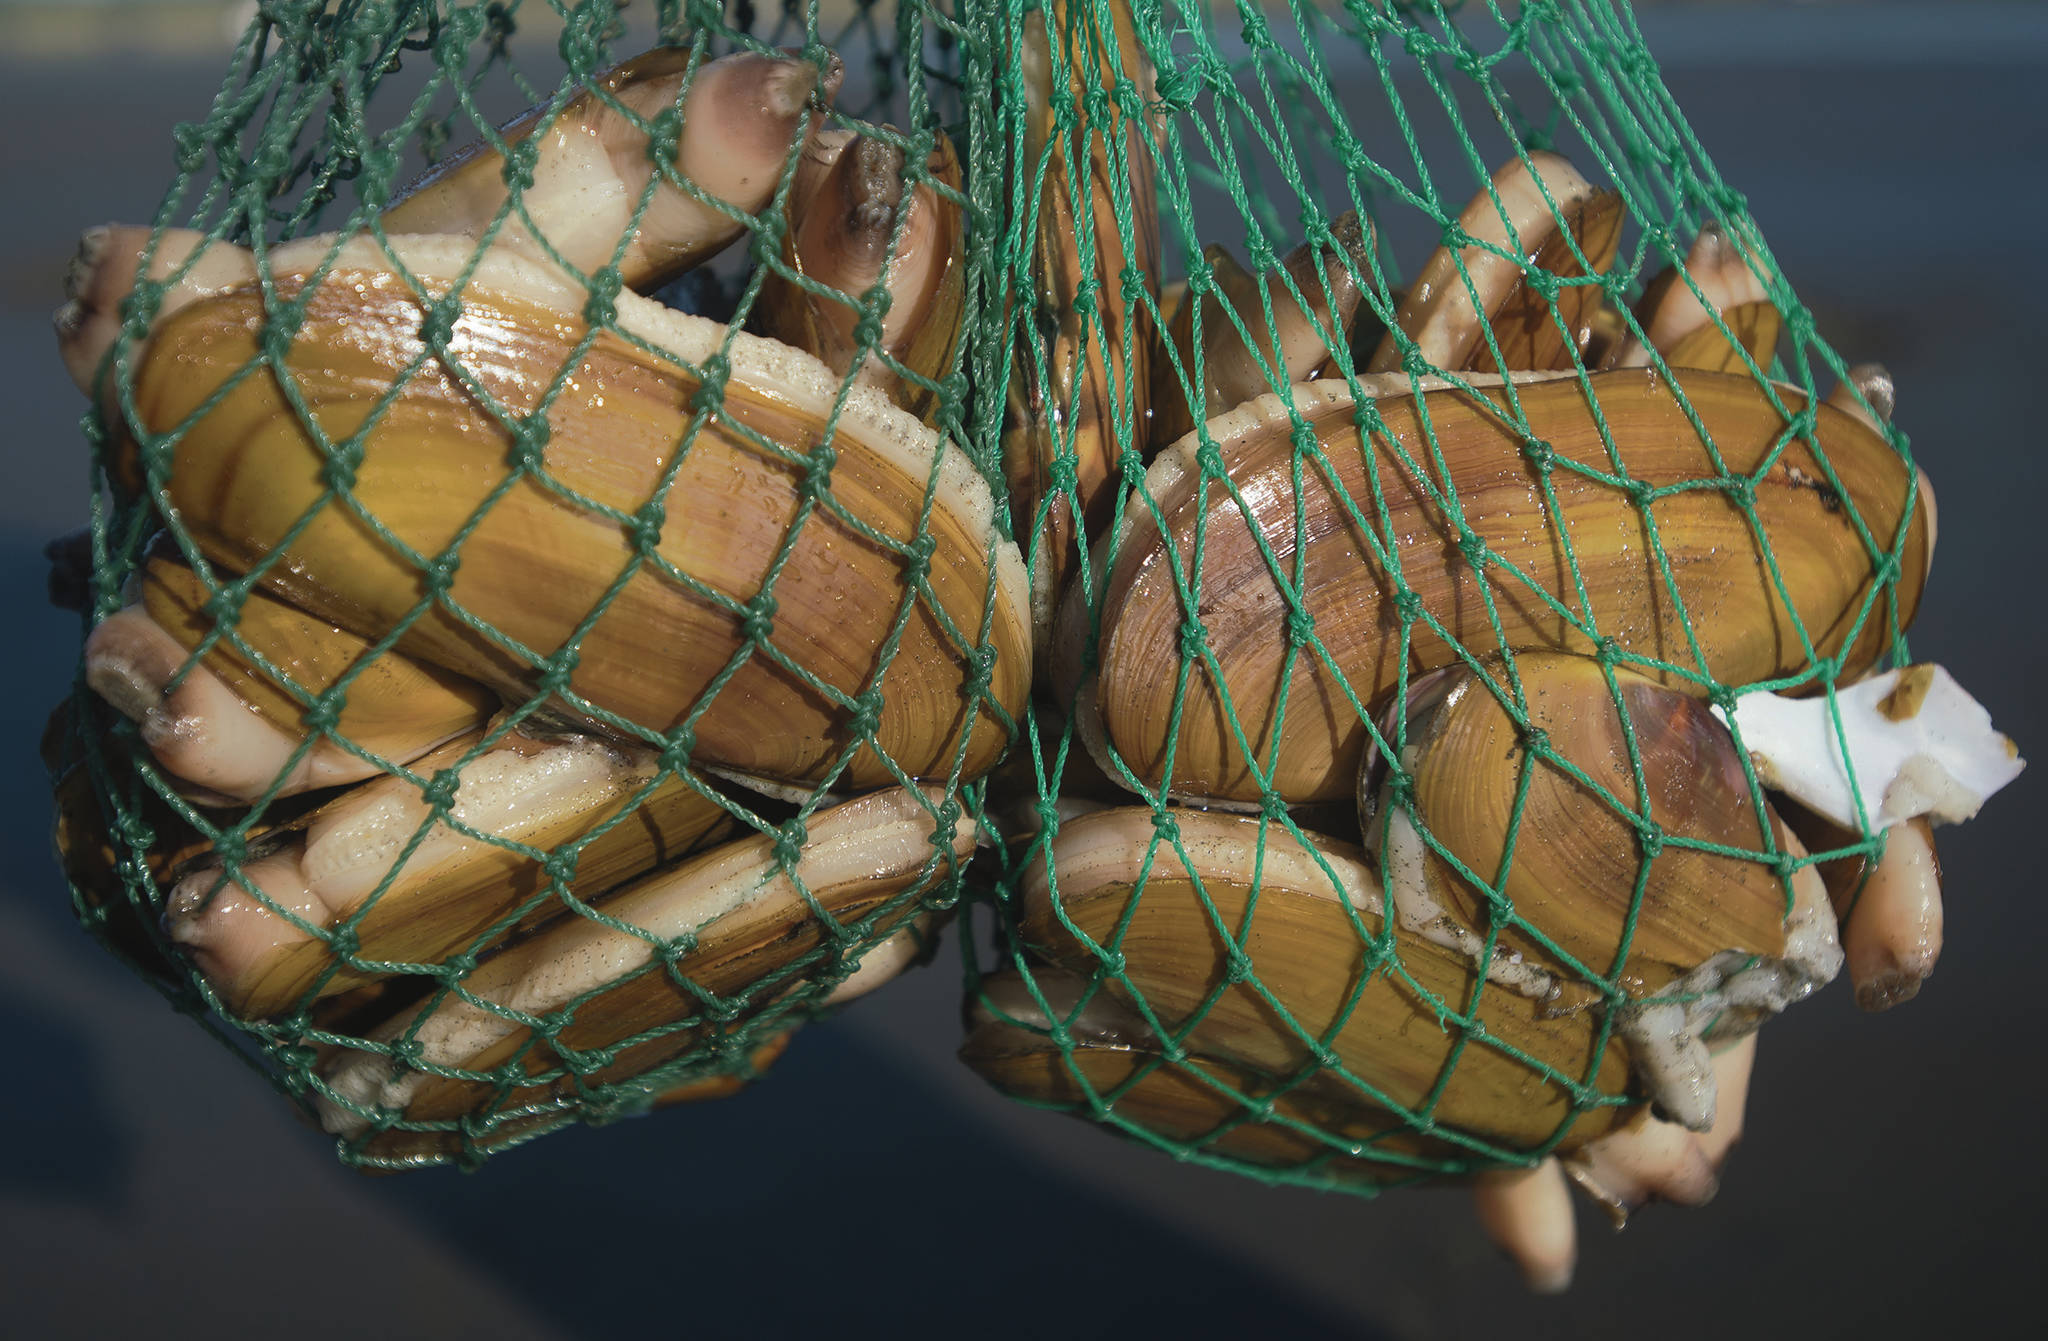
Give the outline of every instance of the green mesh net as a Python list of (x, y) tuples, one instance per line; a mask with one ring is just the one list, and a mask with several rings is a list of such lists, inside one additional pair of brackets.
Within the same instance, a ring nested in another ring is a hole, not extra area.
[(1040, 597), (1039, 702), (993, 807), (1004, 874), (970, 978), (968, 1062), (999, 1088), (1191, 1161), (1264, 1179), (1360, 1192), (1567, 1154), (1651, 1111), (1699, 1126), (1672, 1082), (1671, 1049), (1721, 1051), (1834, 972), (1801, 938), (1826, 919), (1814, 865), (1850, 883), (1880, 839), (1797, 822), (1716, 716), (1753, 691), (1823, 696), (1904, 654), (1928, 554), (1909, 451), (1889, 420), (1889, 387), (1821, 342), (1738, 194), (1722, 182), (1678, 112), (1626, 4), (1212, 6), (1075, 0), (1011, 15), (1003, 111), (1011, 162), (1006, 279), (1014, 371), (1003, 450)]
[[(89, 655), (47, 749), (60, 786), (59, 840), (85, 922), (246, 1057), (366, 1167), (470, 1162), (573, 1120), (597, 1122), (735, 1088), (775, 1058), (795, 1026), (925, 952), (960, 894), (980, 777), (1007, 742), (1029, 678), (1020, 568), (966, 447), (976, 331), (994, 271), (991, 231), (959, 224), (989, 211), (994, 178), (961, 175), (993, 139), (989, 48), (959, 16), (929, 8), (573, 3), (262, 5), (208, 116), (176, 128), (177, 171), (152, 225), (87, 237), (62, 338), (94, 401)], [(826, 141), (861, 155), (872, 282), (845, 292), (794, 241), (793, 187)], [(943, 278), (916, 340), (889, 340), (890, 273), (920, 264)], [(751, 334), (777, 324), (837, 331), (836, 370)]]
[[(1787, 936), (1814, 861), (1865, 858), (1882, 839), (1781, 827), (1747, 755), (1710, 713), (1755, 690), (1822, 695), (1903, 652), (1931, 537), (1887, 398), (1819, 340), (1747, 212), (1686, 129), (1624, 4), (1426, 5), (636, 5), (266, 3), (206, 119), (176, 128), (177, 172), (91, 347), (94, 640), (137, 603), (177, 640), (103, 654), (52, 725), (61, 846), (85, 923), (277, 1084), (359, 1166), (469, 1163), (553, 1128), (731, 1091), (771, 1063), (793, 1027), (916, 958), (967, 891), (968, 1062), (1001, 1089), (1205, 1165), (1354, 1192), (1529, 1160), (1632, 1120), (1655, 1088), (1640, 1060), (1675, 1030), (1733, 1039), (1801, 990)], [(173, 702), (206, 671), (284, 734), (256, 776), (193, 776)], [(774, 141), (758, 174), (730, 146), (690, 159), (699, 110), (747, 53), (781, 71), (723, 136)], [(842, 287), (806, 243), (808, 199), (866, 227), (879, 268)], [(647, 256), (682, 216), (733, 237)], [(563, 164), (607, 163), (615, 191), (560, 191)], [(898, 282), (938, 256), (935, 306), (913, 308)], [(404, 704), (404, 728), (356, 729), (371, 702)]]

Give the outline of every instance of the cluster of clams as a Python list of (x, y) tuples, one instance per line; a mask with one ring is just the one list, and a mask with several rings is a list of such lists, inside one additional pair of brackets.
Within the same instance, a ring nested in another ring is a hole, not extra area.
[[(945, 137), (828, 125), (840, 67), (787, 56), (659, 48), (429, 171), (363, 229), (250, 250), (179, 229), (101, 228), (86, 235), (57, 330), (69, 367), (117, 426), (110, 475), (157, 525), (123, 608), (99, 621), (86, 646), (86, 681), (133, 722), (174, 803), (150, 853), (165, 934), (230, 1016), (319, 1044), (312, 1098), (322, 1123), (373, 1160), (399, 1164), (504, 1143), (563, 1120), (603, 1085), (652, 1074), (687, 1091), (770, 1058), (802, 1010), (859, 993), (916, 959), (975, 837), (953, 794), (996, 763), (1027, 700), (1031, 655), (1025, 572), (982, 475), (928, 424), (959, 341), (963, 231), (960, 163)], [(762, 281), (750, 333), (643, 297), (740, 237), (770, 205), (779, 208), (783, 265)], [(70, 809), (62, 837), (82, 886), (104, 889), (115, 858), (86, 810)], [(144, 278), (161, 288), (150, 313), (123, 302)], [(680, 129), (657, 147), (650, 130), (676, 107)], [(506, 157), (519, 156), (531, 183), (514, 194)]]
[[(1262, 275), (1212, 246), (1194, 284), (1161, 286), (1152, 76), (1123, 5), (1050, 3), (1026, 22), (1014, 62), (1028, 105), (1019, 159), (1038, 193), (1000, 463), (1019, 549), (980, 470), (932, 426), (962, 339), (962, 166), (944, 137), (828, 125), (839, 70), (790, 56), (656, 50), (432, 170), (364, 229), (249, 250), (194, 233), (111, 228), (88, 234), (58, 328), (67, 361), (113, 425), (112, 477), (165, 530), (87, 644), (87, 683), (134, 723), (164, 785), (148, 857), (166, 935), (226, 1013), (314, 1047), (310, 1100), (327, 1129), (392, 1165), (516, 1139), (563, 1120), (602, 1086), (654, 1076), (648, 1099), (715, 1094), (778, 1052), (801, 999), (846, 1000), (914, 960), (976, 835), (953, 796), (992, 770), (1034, 709), (1078, 736), (1056, 813), (1022, 773), (996, 773), (989, 800), (1026, 862), (1008, 908), (1017, 954), (974, 998), (964, 1059), (999, 1087), (1229, 1160), (1375, 1185), (1484, 1169), (1481, 1214), (1540, 1281), (1557, 1278), (1563, 1167), (1619, 1215), (1651, 1195), (1701, 1200), (1736, 1128), (1756, 1024), (1833, 977), (1846, 956), (1870, 1005), (1909, 997), (1938, 954), (1940, 906), (1928, 820), (1964, 818), (2018, 766), (1976, 706), (1933, 667), (1874, 672), (1916, 610), (1934, 543), (1932, 493), (1888, 442), (1889, 382), (1865, 369), (1822, 404), (1767, 376), (1781, 328), (1755, 251), (1709, 227), (1627, 314), (1605, 303), (1625, 211), (1554, 154), (1517, 154), (1404, 292), (1387, 290), (1370, 218), (1313, 219), (1304, 244)], [(774, 209), (782, 247), (741, 331), (646, 298)], [(67, 780), (62, 844), (82, 890), (120, 883), (80, 769)], [(1881, 859), (1812, 863), (1885, 827)]]
[(1703, 1202), (1737, 1130), (1758, 1024), (1850, 967), (1862, 1005), (1877, 1010), (1911, 997), (1939, 956), (1941, 905), (1930, 823), (1965, 819), (2020, 766), (2012, 745), (1938, 667), (1878, 670), (1918, 607), (1935, 540), (1932, 488), (1889, 442), (1890, 378), (1866, 364), (1821, 403), (1769, 376), (1783, 325), (1758, 251), (1710, 223), (1628, 311), (1606, 301), (1627, 211), (1555, 153), (1519, 153), (1492, 176), (1405, 291), (1386, 287), (1372, 219), (1309, 219), (1307, 240), (1262, 275), (1211, 245), (1188, 284), (1161, 286), (1153, 169), (1161, 127), (1140, 110), (1061, 141), (1043, 107), (1060, 71), (1077, 107), (1134, 82), (1150, 107), (1151, 70), (1120, 6), (1051, 5), (1020, 60), (1034, 103), (1025, 163), (1039, 165), (1037, 329), (1017, 361), (1004, 446), (1016, 515), (1030, 524), (1046, 759), (1069, 726), (1056, 822), (1023, 815), (1024, 877), (1009, 910), (1013, 960), (971, 999), (964, 1058), (998, 1088), (1224, 1164), (1265, 1166), (1316, 1183), (1382, 1186), (1478, 1171), (1481, 1218), (1539, 1286), (1563, 1283), (1573, 1255), (1566, 1175), (1619, 1219), (1650, 1198)]

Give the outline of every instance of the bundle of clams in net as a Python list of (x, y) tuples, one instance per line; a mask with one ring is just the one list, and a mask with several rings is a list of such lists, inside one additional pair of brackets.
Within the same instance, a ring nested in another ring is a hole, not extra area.
[(1203, 1164), (1345, 1191), (1471, 1178), (1483, 1221), (1540, 1285), (1570, 1271), (1567, 1178), (1612, 1210), (1707, 1197), (1739, 1125), (1757, 1026), (1844, 972), (1869, 1009), (1910, 999), (1940, 950), (1935, 824), (1964, 821), (2021, 766), (1980, 705), (1905, 646), (1936, 544), (1934, 489), (1894, 421), (1890, 376), (1835, 354), (1677, 114), (1622, 4), (1221, 8), (1099, 0), (791, 7), (530, 3), (263, 6), (208, 117), (175, 129), (176, 172), (154, 224), (87, 231), (56, 323), (62, 354), (91, 403), (92, 526), (55, 547), (57, 590), (88, 623), (79, 685), (51, 721), (59, 845), (87, 926), (266, 1072), (349, 1163), (383, 1169), (482, 1158), (562, 1125), (734, 1092), (777, 1058), (795, 1029), (921, 963), (964, 903), (966, 1062), (1001, 1091)]

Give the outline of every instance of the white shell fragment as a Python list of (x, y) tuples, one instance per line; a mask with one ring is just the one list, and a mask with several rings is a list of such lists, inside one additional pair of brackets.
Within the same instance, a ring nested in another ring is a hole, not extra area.
[[(2017, 777), (2025, 765), (2013, 741), (1993, 729), (1989, 713), (1940, 666), (1925, 663), (1877, 676), (1835, 692), (1843, 734), (1838, 740), (1827, 697), (1795, 700), (1760, 691), (1737, 701), (1732, 724), (1765, 786), (1781, 791), (1843, 828), (1871, 832), (1924, 814), (1943, 824), (1972, 819), (1989, 797)], [(1844, 745), (1855, 775), (1854, 790), (1844, 763)]]

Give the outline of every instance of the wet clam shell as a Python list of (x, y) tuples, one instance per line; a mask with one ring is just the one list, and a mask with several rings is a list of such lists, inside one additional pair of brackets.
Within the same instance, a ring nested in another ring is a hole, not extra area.
[[(1139, 1016), (1120, 1006), (1104, 989), (1076, 1011), (1088, 982), (1062, 970), (1036, 964), (1029, 978), (1055, 1012), (1048, 1017), (1019, 973), (1007, 972), (984, 980), (970, 1003), (970, 1030), (959, 1052), (961, 1061), (1002, 1093), (1029, 1103), (1061, 1106), (1138, 1139), (1171, 1141), (1210, 1157), (1266, 1168), (1304, 1170), (1317, 1182), (1383, 1185), (1417, 1181), (1458, 1166), (1457, 1148), (1410, 1131), (1393, 1115), (1318, 1077), (1295, 1083), (1232, 1062), (1189, 1053), (1169, 1062), (1161, 1042)], [(1050, 1034), (1056, 1019), (1072, 1036), (1063, 1050)]]
[[(831, 921), (858, 934), (849, 952), (880, 944), (924, 914), (916, 895), (948, 877), (972, 853), (973, 826), (956, 825), (949, 844), (934, 841), (939, 793), (895, 788), (808, 816), (800, 851), (788, 874), (778, 865), (779, 834), (738, 840), (636, 882), (602, 901), (598, 909), (611, 923), (580, 917), (548, 927), (507, 947), (465, 977), (465, 997), (437, 997), (380, 1025), (360, 1046), (339, 1048), (322, 1065), (319, 1110), (325, 1127), (379, 1158), (454, 1152), (462, 1140), (460, 1121), (549, 1125), (565, 1121), (588, 1092), (698, 1057), (707, 1073), (722, 1070), (724, 1039), (771, 1021), (765, 1014), (783, 995), (807, 982)], [(395, 1063), (391, 1051), (403, 1039), (407, 1061)], [(552, 1027), (544, 1037), (527, 1026), (531, 1019)]]
[[(1558, 289), (1554, 305), (1526, 280), (1527, 270), (1541, 270), (1562, 281), (1601, 275), (1613, 265), (1626, 212), (1616, 193), (1595, 188), (1559, 155), (1541, 151), (1506, 162), (1459, 216), (1458, 228), (1475, 242), (1460, 250), (1440, 247), (1422, 269), (1402, 303), (1395, 323), (1433, 367), (1443, 370), (1536, 371), (1570, 369), (1589, 341), (1603, 291), (1597, 283), (1568, 284)], [(1365, 371), (1390, 372), (1402, 367), (1402, 351), (1391, 330), (1381, 341)], [(1487, 341), (1489, 327), (1500, 358)]]
[[(574, 848), (574, 890), (586, 901), (643, 872), (681, 859), (730, 828), (720, 801), (674, 775), (661, 775), (653, 751), (624, 749), (594, 738), (513, 732), (489, 743), (481, 732), (449, 744), (401, 775), (378, 777), (335, 798), (226, 873), (217, 859), (197, 861), (185, 872), (168, 905), (166, 926), (231, 1009), (250, 1018), (274, 1016), (302, 1001), (341, 993), (392, 973), (372, 965), (431, 965), (459, 952), (477, 954), (508, 935), (567, 913), (542, 863), (549, 853)], [(435, 821), (420, 783), (446, 772), (458, 781), (446, 820)], [(344, 932), (353, 946), (353, 963), (342, 961), (332, 940)]]
[[(1049, 0), (1042, 13), (1025, 16), (1017, 59), (1027, 104), (1022, 132), (1022, 170), (1035, 181), (1042, 168), (1029, 287), (1014, 300), (1029, 307), (1012, 370), (1001, 455), (1017, 535), (1029, 537), (1036, 625), (1049, 626), (1058, 594), (1110, 510), (1123, 445), (1145, 449), (1161, 247), (1155, 179), (1156, 131), (1146, 117), (1128, 118), (1112, 98), (1109, 124), (1093, 125), (1084, 109), (1090, 100), (1129, 78), (1147, 105), (1154, 99), (1152, 68), (1125, 0)], [(1054, 98), (1074, 108), (1081, 122), (1069, 135), (1056, 135)], [(1086, 321), (1075, 307), (1085, 285), (1094, 284), (1095, 316)], [(1054, 487), (1055, 463), (1072, 453), (1072, 486)], [(1152, 297), (1124, 294), (1124, 271), (1141, 275)], [(1066, 88), (1056, 94), (1055, 43), (1067, 74)], [(1121, 239), (1127, 226), (1133, 241), (1128, 255)], [(1093, 251), (1083, 254), (1084, 226)]]
[[(210, 582), (176, 557), (159, 551), (144, 562), (141, 604), (155, 622), (190, 651), (212, 640), (199, 660), (253, 710), (295, 739), (307, 733), (303, 698), (326, 694), (347, 676), (345, 695), (332, 735), (379, 758), (403, 765), (459, 734), (481, 725), (498, 706), (497, 697), (476, 682), (389, 651), (378, 652), (372, 642), (294, 607), (259, 588), (251, 590), (236, 608), (218, 619), (207, 609), (222, 585), (240, 576), (216, 572)], [(329, 784), (373, 776), (382, 770), (375, 760), (342, 760), (339, 746), (326, 746), (332, 759), (321, 776)]]
[[(909, 776), (975, 775), (992, 765), (1025, 698), (1031, 662), (1025, 575), (1015, 547), (995, 534), (992, 496), (965, 456), (864, 387), (848, 392), (829, 446), (821, 439), (841, 381), (801, 352), (621, 293), (618, 326), (585, 344), (582, 294), (550, 271), (497, 250), (476, 261), (437, 357), (422, 338), (427, 312), (412, 283), (442, 295), (474, 260), (466, 239), (398, 238), (392, 246), (410, 281), (367, 243), (312, 239), (277, 250), (271, 261), (281, 300), (304, 306), (279, 370), (326, 440), (345, 444), (346, 498), (329, 490), (335, 468), (260, 362), (268, 319), (262, 294), (244, 290), (188, 306), (153, 334), (135, 389), (143, 428), (173, 435), (148, 466), (208, 558), (242, 571), (266, 563), (264, 582), (301, 607), (370, 638), (404, 622), (401, 652), (485, 682), (516, 701), (532, 696), (546, 661), (577, 645), (563, 706), (653, 732), (690, 722), (697, 759), (776, 780), (815, 782), (849, 755), (841, 785), (857, 787)], [(524, 457), (500, 420), (529, 416), (554, 386), (539, 450)], [(863, 716), (843, 702), (874, 687), (880, 702), (871, 737), (851, 729)], [(439, 595), (427, 568), (443, 554), (458, 560)], [(705, 366), (724, 369), (718, 409), (709, 409)], [(331, 258), (333, 270), (311, 291), (302, 276)]]
[[(1144, 484), (1166, 526), (1163, 536), (1144, 506), (1104, 552), (1099, 673), (1084, 685), (1077, 656), (1060, 664), (1062, 698), (1094, 696), (1094, 729), (1148, 785), (1244, 805), (1261, 793), (1231, 720), (1233, 714), (1273, 790), (1290, 804), (1349, 796), (1356, 782), (1368, 712), (1394, 688), (1404, 660), (1412, 673), (1505, 650), (1590, 651), (1603, 636), (1633, 655), (1664, 660), (1732, 685), (1799, 671), (1810, 660), (1800, 630), (1853, 676), (1887, 646), (1889, 600), (1863, 612), (1884, 560), (1881, 552), (1899, 539), (1898, 626), (1913, 619), (1929, 556), (1924, 507), (1898, 536), (1915, 480), (1887, 443), (1860, 420), (1825, 404), (1814, 406), (1819, 447), (1781, 438), (1806, 401), (1793, 389), (1705, 371), (1686, 374), (1683, 401), (1661, 377), (1638, 369), (1577, 379), (1518, 380), (1513, 387), (1437, 388), (1415, 397), (1403, 376), (1365, 385), (1380, 425), (1367, 446), (1349, 390), (1326, 382), (1294, 387), (1295, 408), (1315, 434), (1315, 452), (1297, 463), (1290, 408), (1267, 396), (1209, 424), (1226, 478), (1204, 480), (1192, 435), (1156, 460)], [(1170, 734), (1180, 664), (1194, 656), (1176, 734)], [(1075, 591), (1061, 629), (1085, 629), (1089, 613)], [(1758, 528), (1730, 493), (1748, 480)], [(1711, 453), (1688, 416), (1696, 413), (1713, 440)], [(1321, 648), (1294, 640), (1312, 630)], [(1203, 567), (1190, 571), (1199, 538)]]
[(1107, 978), (1106, 989), (1134, 1010), (1141, 999), (1191, 1052), (1274, 1076), (1289, 1077), (1317, 1065), (1323, 1046), (1344, 1075), (1324, 1066), (1325, 1078), (1407, 1126), (1427, 1127), (1439, 1138), (1485, 1156), (1528, 1150), (1557, 1137), (1567, 1150), (1605, 1131), (1626, 1105), (1629, 1060), (1591, 1010), (1551, 1016), (1535, 1001), (1481, 981), (1470, 960), (1385, 923), (1377, 881), (1354, 846), (1318, 837), (1313, 852), (1281, 828), (1252, 818), (1191, 811), (1170, 812), (1187, 857), (1159, 838), (1150, 809), (1123, 809), (1082, 816), (1063, 825), (1046, 861), (1026, 872), (1019, 931), (1029, 951), (1076, 974), (1094, 975), (1107, 955), (1121, 956), (1123, 976)]
[[(1414, 814), (1429, 844), (1421, 865), (1429, 897), (1465, 926), (1498, 929), (1500, 944), (1570, 979), (1607, 978), (1632, 998), (1642, 998), (1725, 949), (1776, 958), (1784, 954), (1788, 894), (1771, 864), (1754, 794), (1732, 738), (1705, 702), (1619, 669), (1612, 690), (1597, 660), (1531, 653), (1483, 678), (1462, 666), (1435, 673), (1410, 695), (1430, 705), (1408, 715), (1402, 760), (1412, 780)], [(1501, 695), (1518, 696), (1528, 727), (1520, 729)], [(1380, 814), (1364, 819), (1369, 844), (1378, 839)], [(1645, 856), (1644, 831), (1657, 835), (1655, 855)], [(1530, 746), (1539, 732), (1547, 759)], [(1754, 853), (1748, 859), (1708, 848)]]

